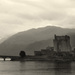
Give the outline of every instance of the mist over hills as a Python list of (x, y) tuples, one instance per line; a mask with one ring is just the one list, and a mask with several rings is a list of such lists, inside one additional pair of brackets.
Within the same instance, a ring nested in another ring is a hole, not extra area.
[(36, 29), (31, 29), (27, 31), (20, 32), (10, 37), (2, 43), (0, 45), (0, 55), (18, 55), (21, 50), (27, 51), (25, 52), (29, 55), (32, 55), (35, 50), (39, 50), (43, 48), (46, 48), (48, 46), (53, 46), (53, 39), (55, 34), (58, 35), (67, 35), (68, 34), (71, 38), (71, 43), (72, 47), (75, 47), (75, 41), (74, 43), (75, 37), (75, 29), (62, 28), (53, 26), (49, 26), (45, 27)]

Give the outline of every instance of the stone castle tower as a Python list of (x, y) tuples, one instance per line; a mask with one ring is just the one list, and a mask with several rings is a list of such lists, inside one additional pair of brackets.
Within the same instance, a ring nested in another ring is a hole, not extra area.
[(67, 52), (71, 51), (70, 38), (70, 37), (66, 35), (64, 36), (56, 36), (55, 34), (55, 39), (53, 40), (54, 44), (54, 50), (58, 52)]

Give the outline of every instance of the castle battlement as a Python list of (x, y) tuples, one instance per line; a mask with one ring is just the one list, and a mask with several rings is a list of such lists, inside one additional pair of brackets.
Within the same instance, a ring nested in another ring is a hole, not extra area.
[(55, 39), (58, 40), (69, 40), (71, 38), (67, 35), (63, 36), (56, 36), (55, 34)]

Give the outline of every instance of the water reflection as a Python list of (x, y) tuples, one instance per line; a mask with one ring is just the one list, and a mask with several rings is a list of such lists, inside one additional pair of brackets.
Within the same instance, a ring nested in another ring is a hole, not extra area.
[(20, 72), (26, 71), (25, 70), (25, 62), (24, 61), (20, 61)]
[(24, 62), (20, 62), (19, 65), (20, 65), (19, 68), (19, 75), (71, 75), (72, 74), (71, 69), (71, 63), (57, 63), (49, 62), (45, 62), (31, 61), (28, 61)]
[(55, 63), (55, 67), (54, 65), (55, 69), (55, 75), (71, 75), (71, 63)]
[(15, 62), (11, 61), (3, 61), (1, 62), (0, 63), (0, 75), (75, 75), (75, 62), (71, 63), (58, 63), (48, 62), (42, 61), (43, 62), (38, 61), (40, 62), (36, 61), (26, 61), (24, 62), (20, 61), (22, 62), (18, 61), (13, 61)]

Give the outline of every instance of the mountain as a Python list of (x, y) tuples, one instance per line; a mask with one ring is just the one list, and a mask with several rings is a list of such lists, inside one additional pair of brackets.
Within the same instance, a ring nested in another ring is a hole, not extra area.
[(52, 46), (52, 41), (54, 37), (54, 34), (59, 35), (67, 35), (67, 34), (71, 36), (72, 39), (71, 40), (72, 45), (75, 46), (74, 44), (74, 40), (75, 34), (74, 36), (75, 32), (75, 29), (62, 28), (58, 27), (50, 26), (45, 27), (36, 29), (31, 29), (27, 31), (20, 32), (10, 37), (2, 43), (0, 45), (0, 55), (18, 55), (21, 50), (25, 50), (27, 54), (34, 54), (32, 53), (36, 50), (40, 50), (41, 48), (45, 48), (47, 46)]
[(44, 49), (49, 46), (53, 47), (53, 40), (51, 39), (47, 39), (49, 40), (44, 40), (32, 43), (33, 44), (28, 45), (25, 49), (28, 55), (29, 54), (34, 54), (34, 51), (41, 51), (39, 50)]

